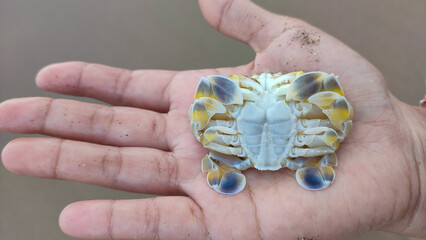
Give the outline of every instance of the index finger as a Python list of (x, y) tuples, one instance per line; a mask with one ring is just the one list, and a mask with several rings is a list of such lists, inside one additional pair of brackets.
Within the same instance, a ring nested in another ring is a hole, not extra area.
[(36, 81), (39, 88), (50, 91), (60, 93), (78, 96), (90, 97), (115, 105), (129, 106), (142, 108), (159, 112), (167, 112), (170, 106), (168, 90), (169, 83), (172, 81), (177, 72), (164, 70), (142, 70), (132, 71), (125, 69), (96, 64), (81, 62), (67, 62), (53, 64), (46, 67), (41, 70), (36, 77)]

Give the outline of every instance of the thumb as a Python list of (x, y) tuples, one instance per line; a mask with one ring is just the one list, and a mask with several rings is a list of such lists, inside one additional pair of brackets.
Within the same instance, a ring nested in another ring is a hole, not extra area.
[[(281, 33), (283, 26), (280, 24), (276, 24), (276, 21), (281, 21), (283, 16), (276, 15), (260, 7), (248, 0), (199, 0), (201, 10), (207, 22), (220, 32), (237, 40), (245, 43), (249, 45), (258, 53), (268, 46), (268, 40), (273, 39)], [(275, 24), (268, 24), (274, 22)]]

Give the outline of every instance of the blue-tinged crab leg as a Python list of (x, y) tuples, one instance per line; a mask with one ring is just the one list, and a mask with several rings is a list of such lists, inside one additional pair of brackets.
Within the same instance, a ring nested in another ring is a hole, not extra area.
[(326, 77), (323, 83), (323, 91), (330, 91), (335, 92), (342, 96), (344, 95), (343, 91), (339, 83), (336, 78), (337, 77), (332, 74), (329, 74), (327, 78)]
[(335, 175), (333, 168), (333, 166), (337, 166), (337, 159), (334, 153), (325, 155), (318, 161), (314, 158), (313, 161), (306, 163), (306, 166), (299, 168), (296, 172), (296, 179), (299, 185), (309, 190), (320, 190), (325, 188), (329, 186), (333, 182)]
[(316, 93), (322, 91), (329, 91), (334, 92), (342, 96), (343, 96), (343, 92), (337, 80), (335, 75), (322, 72), (309, 72), (299, 76), (291, 82), (286, 95), (286, 100), (293, 100), (304, 101)]
[[(222, 76), (216, 75), (212, 75), (207, 77), (208, 80), (211, 87), (211, 91), (217, 100), (219, 100), (222, 104), (226, 105), (237, 104), (242, 104), (243, 102), (243, 96), (241, 91), (240, 88), (237, 83), (230, 79)], [(197, 91), (198, 93), (198, 89), (197, 87)]]
[[(331, 74), (327, 74), (322, 72), (310, 72), (297, 77), (293, 82), (280, 91), (286, 94), (286, 99), (299, 101), (300, 107), (306, 101), (319, 107), (325, 115), (329, 118), (333, 125), (341, 131), (344, 131), (344, 122), (352, 120), (353, 111), (351, 106), (343, 95), (343, 92), (335, 76)], [(301, 115), (308, 115), (308, 111), (314, 110), (305, 105), (305, 107)]]
[(200, 98), (205, 97), (215, 98), (215, 97), (212, 91), (210, 82), (207, 78), (203, 77), (200, 80), (198, 85), (194, 96), (194, 100), (196, 100)]
[(295, 100), (303, 102), (311, 96), (321, 90), (324, 79), (328, 77), (328, 74), (321, 72), (310, 72), (301, 75), (294, 80), (289, 86), (287, 90), (286, 99), (289, 100)]
[(222, 162), (216, 162), (212, 159), (212, 155), (209, 153), (202, 159), (202, 171), (207, 173), (207, 181), (210, 187), (211, 187), (218, 192), (225, 194), (235, 194), (243, 190), (245, 186), (246, 182), (245, 176), (237, 169), (229, 166)]

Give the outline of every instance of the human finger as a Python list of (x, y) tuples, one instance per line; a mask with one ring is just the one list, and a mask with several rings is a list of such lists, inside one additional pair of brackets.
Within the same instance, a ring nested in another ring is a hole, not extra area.
[(276, 21), (281, 21), (277, 15), (265, 10), (248, 0), (219, 0), (215, 1), (207, 0), (199, 0), (200, 7), (207, 22), (220, 32), (235, 39), (248, 44), (257, 52), (259, 52), (266, 48), (269, 42), (265, 40), (274, 38), (283, 32), (283, 24), (275, 24)]
[(85, 201), (70, 204), (62, 211), (59, 222), (61, 228), (65, 233), (74, 237), (88, 239), (180, 239), (207, 239), (209, 236), (204, 221), (204, 217), (200, 208), (190, 199), (186, 197), (158, 197), (156, 198), (133, 200), (101, 200)]
[(167, 135), (167, 114), (159, 113), (147, 110), (124, 107), (113, 107), (97, 104), (85, 103), (73, 100), (57, 99), (38, 97), (7, 100), (0, 104), (0, 130), (19, 133), (35, 133), (48, 135), (63, 138), (92, 142), (109, 145), (122, 146), (132, 146), (151, 147), (166, 150), (168, 150)]
[(142, 70), (132, 71), (125, 69), (96, 64), (92, 64), (83, 62), (64, 62), (50, 65), (40, 70), (36, 78), (36, 82), (39, 88), (50, 91), (60, 93), (78, 96), (91, 97), (115, 105), (129, 106), (147, 109), (160, 112), (167, 112), (170, 104), (169, 99), (168, 86), (176, 74), (176, 71), (156, 70)]
[(19, 174), (37, 177), (68, 180), (95, 184), (117, 189), (142, 193), (167, 195), (165, 194), (184, 194), (180, 189), (179, 183), (177, 162), (172, 153), (150, 148), (128, 148), (113, 147), (75, 141), (52, 138), (21, 138), (8, 143), (2, 153), (2, 159), (6, 168), (12, 172)]
[[(251, 65), (251, 72), (269, 72), (316, 71), (320, 70), (334, 73), (343, 79), (342, 84), (344, 88), (355, 89), (349, 93), (350, 97), (355, 96), (364, 90), (359, 88), (359, 82), (370, 85), (371, 92), (383, 91), (384, 81), (382, 75), (374, 66), (353, 50), (335, 38), (315, 27), (299, 19), (274, 14), (261, 8), (249, 0), (199, 0), (201, 9), (206, 20), (221, 33), (248, 44), (258, 53)], [(366, 79), (375, 78), (376, 85), (372, 86)]]

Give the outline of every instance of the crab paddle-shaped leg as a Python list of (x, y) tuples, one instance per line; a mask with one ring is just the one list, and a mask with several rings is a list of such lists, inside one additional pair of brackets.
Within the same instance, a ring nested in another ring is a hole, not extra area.
[(265, 73), (248, 77), (234, 75), (227, 77), (215, 75), (201, 78), (195, 94), (195, 100), (190, 109), (191, 128), (198, 141), (211, 151), (202, 159), (202, 171), (206, 173), (208, 184), (218, 192), (226, 194), (234, 194), (243, 190), (246, 183), (245, 176), (240, 172), (251, 167), (261, 170), (276, 170), (285, 167), (296, 171), (296, 181), (303, 187), (310, 190), (317, 190), (325, 188), (333, 182), (335, 173), (333, 167), (337, 166), (337, 159), (335, 153), (340, 143), (351, 129), (353, 109), (344, 96), (341, 87), (334, 75), (321, 72), (293, 72), (285, 75), (279, 73), (275, 74)]

